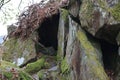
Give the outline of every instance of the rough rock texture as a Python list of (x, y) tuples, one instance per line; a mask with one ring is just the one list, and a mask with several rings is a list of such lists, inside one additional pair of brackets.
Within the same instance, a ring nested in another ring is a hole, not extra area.
[[(84, 31), (80, 28), (79, 24), (72, 20), (72, 18), (68, 15), (65, 14), (65, 9), (62, 15), (66, 15), (68, 17), (62, 17), (64, 18), (60, 17), (62, 18), (60, 23), (67, 18), (69, 20), (67, 20), (63, 23), (68, 23), (66, 27), (66, 25), (62, 25), (62, 24), (58, 27), (62, 28), (61, 27), (65, 28), (63, 31), (63, 29), (61, 30), (59, 29), (61, 34), (61, 32), (67, 33), (65, 34), (63, 34), (59, 37), (61, 41), (61, 43), (65, 43), (62, 41), (67, 40), (67, 46), (62, 45), (59, 49), (60, 49), (61, 53), (63, 52), (64, 52), (64, 57), (65, 56), (62, 62), (61, 63), (61, 68), (63, 75), (66, 74), (68, 74), (66, 78), (66, 79), (71, 80), (107, 80), (109, 79), (106, 74), (103, 67), (102, 56), (101, 52), (100, 47), (97, 42), (94, 42), (94, 40), (88, 40), (88, 39)], [(67, 34), (67, 38), (66, 40), (64, 36), (66, 36)], [(67, 28), (69, 28), (69, 30), (64, 30)], [(64, 51), (64, 49), (66, 49), (65, 52)], [(67, 48), (64, 48), (65, 47)]]
[[(34, 79), (35, 80), (120, 80), (120, 13), (120, 0), (61, 0), (59, 4), (54, 3), (51, 7), (51, 5), (41, 8), (37, 8), (39, 4), (35, 4), (28, 8), (28, 16), (26, 13), (25, 15), (30, 17), (22, 17), (19, 22), (21, 22), (18, 28), (13, 32), (15, 37), (13, 37), (13, 36), (6, 41), (4, 43), (4, 47), (5, 51), (3, 57), (3, 59), (18, 64), (18, 60), (22, 58), (23, 62), (22, 64), (24, 63), (27, 65), (22, 66), (24, 71), (30, 74)], [(43, 42), (45, 43), (48, 41), (53, 40), (48, 38), (49, 37), (58, 39), (54, 42), (59, 46), (55, 47), (55, 51), (50, 50), (51, 53), (48, 53), (49, 52), (48, 47), (44, 46), (49, 44), (42, 44), (40, 42), (44, 37)], [(35, 13), (36, 14), (31, 14), (31, 12), (35, 12), (36, 11), (36, 9), (39, 14), (39, 16)], [(56, 32), (56, 36), (52, 37), (52, 33), (50, 32)], [(34, 23), (35, 24), (30, 25), (31, 21), (35, 22)], [(51, 28), (47, 28), (50, 27), (53, 26), (57, 29)], [(56, 51), (57, 55), (50, 55), (55, 53)], [(34, 8), (33, 10), (35, 9), (35, 11), (32, 11), (31, 7)], [(42, 26), (42, 32), (40, 28), (40, 27)], [(48, 37), (44, 36), (46, 33)], [(36, 16), (39, 17), (36, 20)], [(24, 22), (24, 18), (25, 18), (26, 22)], [(46, 25), (42, 25), (43, 22)], [(55, 25), (56, 22), (59, 25)], [(51, 22), (50, 25), (47, 23)], [(51, 18), (54, 16), (54, 19)], [(49, 19), (48, 21), (45, 19)], [(47, 54), (43, 53), (47, 52)], [(25, 28), (23, 27), (28, 26)], [(36, 23), (37, 20), (38, 23)], [(38, 12), (40, 11), (41, 13)], [(36, 34), (33, 33), (35, 32)], [(41, 36), (42, 33), (42, 38)]]
[(36, 57), (36, 55), (35, 44), (33, 40), (29, 37), (28, 39), (23, 41), (24, 40), (19, 39), (11, 38), (4, 43), (4, 48), (5, 50), (3, 54), (3, 59), (7, 61), (9, 61), (18, 65), (21, 65)]
[(120, 19), (118, 18), (120, 18), (119, 14), (120, 10), (118, 9), (120, 9), (119, 4), (120, 6), (119, 0), (83, 0), (82, 3), (80, 10), (79, 16), (81, 24), (82, 27), (94, 36), (98, 38), (106, 40), (110, 42), (111, 43), (115, 44), (116, 43), (116, 39), (118, 32), (119, 34), (120, 28), (120, 21), (119, 23)]

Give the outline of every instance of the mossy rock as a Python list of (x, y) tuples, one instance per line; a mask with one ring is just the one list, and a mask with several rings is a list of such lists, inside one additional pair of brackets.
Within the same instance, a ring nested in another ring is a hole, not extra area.
[(70, 67), (66, 60), (66, 59), (67, 58), (63, 59), (60, 66), (62, 74), (66, 74), (70, 72)]
[(120, 21), (120, 0), (119, 3), (114, 6), (111, 8), (109, 10), (111, 14), (114, 18), (116, 21)]
[(43, 68), (49, 65), (46, 61), (45, 58), (46, 57), (43, 57), (41, 58), (35, 62), (27, 64), (26, 68), (24, 70), (29, 73), (31, 74), (35, 73), (39, 71)]
[(20, 79), (25, 80), (33, 80), (31, 76), (25, 72), (15, 65), (9, 62), (3, 61), (2, 61), (0, 65), (0, 73), (1, 77), (0, 78), (3, 80), (7, 80), (5, 79), (10, 80), (15, 80), (13, 79), (18, 80), (22, 80)]
[[(3, 43), (4, 45), (4, 50), (5, 48), (3, 55), (3, 60), (10, 61), (8, 62), (13, 62), (18, 65), (24, 64), (25, 63), (36, 56), (35, 43), (30, 39), (32, 38), (29, 38), (25, 40), (18, 39), (14, 38), (11, 38), (9, 39)], [(22, 60), (20, 64), (19, 59), (21, 59), (22, 57), (23, 61)]]
[(81, 56), (82, 54), (81, 61), (81, 71), (82, 75), (87, 75), (85, 76), (80, 77), (84, 80), (88, 80), (86, 79), (89, 78), (89, 80), (109, 80), (108, 76), (107, 75), (104, 70), (102, 63), (101, 56), (100, 57), (101, 52), (98, 51), (100, 50), (95, 50), (98, 48), (94, 47), (96, 46), (91, 43), (94, 43), (90, 41), (86, 35), (86, 34), (81, 28), (77, 33), (77, 37), (80, 42), (81, 46), (81, 53), (82, 51)]

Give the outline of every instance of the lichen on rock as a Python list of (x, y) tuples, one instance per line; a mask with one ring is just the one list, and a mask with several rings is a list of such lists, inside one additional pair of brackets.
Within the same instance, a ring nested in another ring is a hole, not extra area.
[[(21, 65), (25, 63), (31, 59), (36, 57), (36, 53), (35, 44), (32, 40), (31, 38), (27, 39), (28, 40), (23, 40), (15, 38), (11, 38), (5, 42), (4, 43), (4, 48), (5, 50), (3, 55), (3, 59), (11, 62), (16, 64), (20, 66)], [(23, 59), (20, 64), (19, 60), (20, 58), (24, 58)]]

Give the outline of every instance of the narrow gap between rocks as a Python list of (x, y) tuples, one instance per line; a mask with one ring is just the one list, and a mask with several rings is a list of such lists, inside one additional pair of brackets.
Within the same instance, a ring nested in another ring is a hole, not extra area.
[(118, 46), (115, 44), (111, 44), (106, 41), (102, 40), (100, 40), (101, 47), (103, 59), (104, 68), (107, 74), (110, 78), (110, 80), (114, 80), (115, 70), (117, 66), (117, 62), (118, 50)]
[(117, 61), (119, 59), (117, 59), (119, 55), (118, 54), (118, 50), (119, 46), (116, 44), (112, 44), (102, 39), (99, 39), (93, 36), (89, 33), (86, 31), (87, 35), (88, 38), (92, 40), (98, 41), (100, 43), (102, 52), (102, 59), (104, 67), (106, 73), (110, 79), (111, 80), (115, 80), (114, 77), (116, 75)]

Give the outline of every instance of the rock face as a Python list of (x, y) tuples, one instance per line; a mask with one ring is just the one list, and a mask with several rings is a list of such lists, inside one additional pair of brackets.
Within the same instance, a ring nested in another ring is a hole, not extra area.
[(82, 3), (80, 10), (79, 16), (81, 24), (81, 26), (91, 34), (96, 37), (102, 39), (109, 41), (109, 42), (114, 44), (115, 42), (116, 44), (116, 39), (118, 32), (119, 34), (120, 28), (120, 21), (119, 23), (120, 19), (118, 18), (120, 18), (119, 13), (120, 12), (119, 7), (120, 9), (119, 4), (120, 6), (119, 0), (89, 0), (91, 1), (87, 0), (84, 0)]
[[(38, 28), (36, 28), (32, 26), (31, 28), (27, 23), (23, 24), (21, 25), (23, 25), (27, 24), (27, 28), (24, 29), (24, 26), (18, 28), (16, 32), (19, 37), (12, 37), (8, 39), (8, 40), (4, 42), (4, 48), (5, 50), (3, 54), (3, 59), (10, 62), (14, 63), (18, 65), (22, 64), (24, 65), (22, 69), (29, 74), (35, 79), (33, 80), (48, 80), (46, 79), (53, 80), (120, 80), (120, 0), (61, 0), (60, 3), (60, 7), (58, 8), (59, 4), (57, 2), (56, 8), (52, 7), (45, 7), (45, 8), (44, 12), (48, 14), (46, 15), (42, 13), (38, 14), (40, 15), (45, 15), (37, 19), (40, 21), (39, 19), (43, 19), (39, 26), (40, 27), (37, 27), (35, 23), (34, 25)], [(51, 14), (49, 14), (45, 11), (49, 10), (51, 10), (47, 12), (54, 11), (52, 12), (57, 11), (57, 13)], [(56, 44), (56, 46), (49, 46), (48, 41), (52, 45)], [(23, 34), (25, 39), (26, 40), (22, 40), (21, 37)], [(47, 49), (50, 47), (52, 47), (56, 50), (51, 49)], [(30, 36), (25, 37), (27, 35), (27, 31), (28, 32)], [(25, 23), (24, 22), (24, 18), (23, 18), (21, 22)], [(36, 7), (34, 7), (35, 9), (38, 5), (32, 5)], [(31, 14), (29, 16), (35, 20), (33, 16), (30, 16)], [(46, 44), (41, 44), (41, 42), (45, 43)], [(25, 17), (26, 21), (28, 17)], [(34, 34), (35, 31), (38, 34)], [(56, 36), (52, 37), (52, 34)], [(54, 42), (54, 39), (51, 38), (56, 38)], [(46, 17), (48, 15), (47, 19), (46, 21)], [(22, 34), (22, 35), (19, 35), (19, 33)], [(53, 17), (54, 15), (54, 19), (52, 19)], [(47, 37), (45, 36), (47, 33)], [(23, 63), (19, 63), (19, 61), (21, 62)], [(42, 27), (42, 29), (39, 28)]]
[[(93, 40), (87, 38), (86, 34), (80, 27), (80, 25), (73, 20), (72, 19), (67, 13), (66, 15), (67, 11), (65, 10), (60, 14), (65, 15), (65, 17), (60, 19), (60, 23), (63, 23), (58, 27), (62, 28), (63, 29), (59, 29), (59, 34), (63, 34), (61, 35), (59, 35), (61, 43), (65, 43), (63, 42), (65, 39), (67, 46), (59, 44), (59, 49), (61, 50), (57, 53), (65, 56), (63, 61), (61, 63), (61, 69), (63, 74), (67, 74), (72, 77), (66, 77), (66, 80), (68, 79), (69, 80), (98, 80), (96, 79), (103, 80), (108, 80), (108, 78), (105, 72), (103, 67), (102, 56), (102, 52), (101, 52), (99, 44)], [(68, 23), (67, 25), (63, 25), (66, 23)], [(65, 30), (68, 28), (69, 28), (69, 30)], [(67, 38), (66, 40), (66, 36), (67, 33)], [(63, 20), (67, 20), (65, 21)], [(61, 22), (63, 22), (64, 21), (64, 23)], [(64, 51), (65, 49), (65, 53)], [(72, 74), (69, 74), (70, 73)]]
[(20, 66), (20, 65), (24, 64), (30, 60), (36, 57), (36, 53), (34, 40), (33, 42), (31, 38), (30, 38), (24, 41), (20, 40), (21, 39), (10, 38), (9, 40), (4, 43), (4, 46), (5, 50), (3, 54), (4, 54), (3, 57), (4, 60), (9, 61), (16, 64)]

